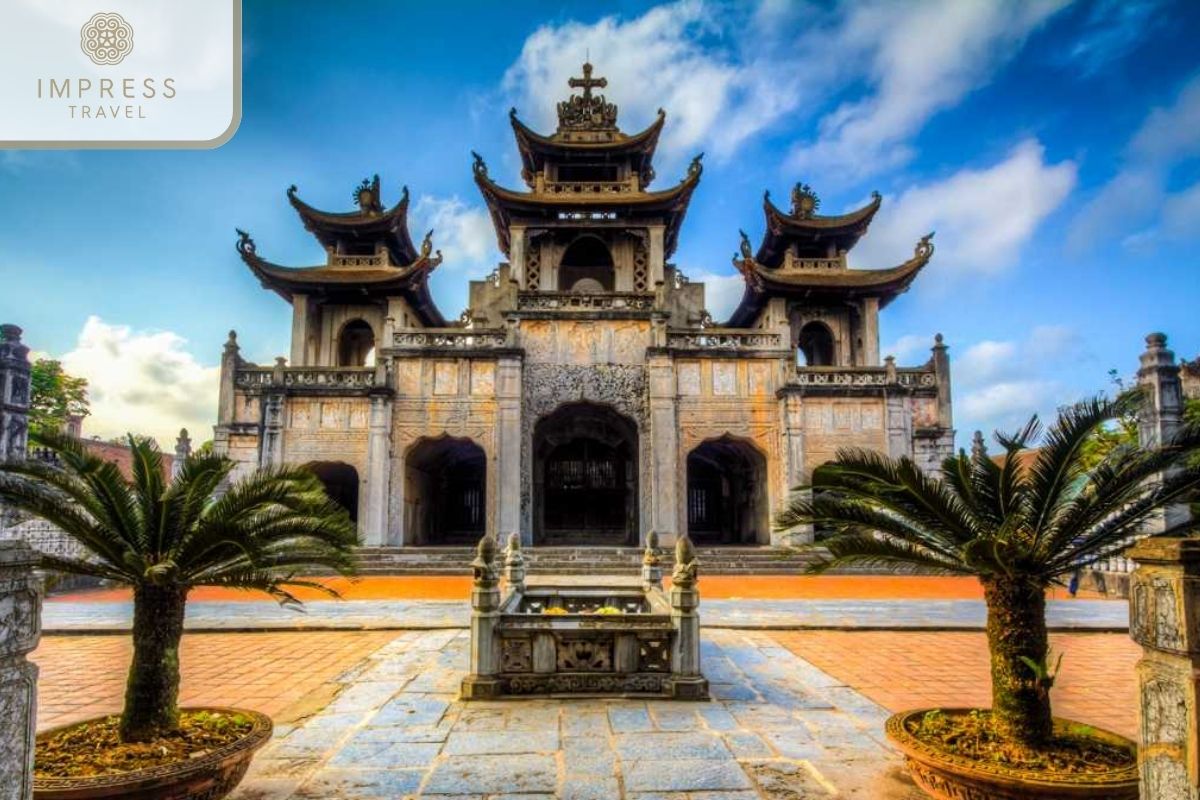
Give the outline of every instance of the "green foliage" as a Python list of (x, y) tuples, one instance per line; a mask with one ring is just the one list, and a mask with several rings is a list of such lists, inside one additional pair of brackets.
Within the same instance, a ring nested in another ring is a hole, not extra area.
[(134, 588), (134, 665), (131, 669), (121, 735), (138, 728), (127, 723), (134, 716), (151, 720), (158, 730), (177, 725), (178, 646), (187, 591), (196, 586), (217, 586), (264, 591), (285, 604), (300, 605), (291, 590), (300, 585), (332, 593), (320, 584), (302, 577), (317, 567), (348, 575), (353, 571), (357, 529), (344, 509), (328, 498), (321, 482), (305, 468), (265, 468), (232, 482), (233, 460), (204, 453), (188, 457), (175, 478), (164, 478), (162, 455), (151, 439), (129, 436), (133, 476), (127, 481), (116, 466), (90, 453), (78, 439), (44, 430), (34, 435), (35, 442), (58, 453), (58, 466), (32, 460), (0, 464), (0, 499), (50, 522), (88, 551), (88, 558), (42, 556), (42, 567), (60, 572), (98, 577)]
[(57, 432), (65, 426), (71, 416), (81, 417), (90, 414), (86, 379), (73, 377), (65, 373), (59, 360), (38, 359), (31, 366), (31, 393), (29, 415), (30, 431), (40, 431)]

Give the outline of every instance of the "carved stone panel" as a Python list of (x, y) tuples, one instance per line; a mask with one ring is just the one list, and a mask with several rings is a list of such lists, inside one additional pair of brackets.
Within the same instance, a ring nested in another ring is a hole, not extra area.
[(557, 642), (557, 671), (562, 672), (588, 672), (611, 671), (613, 659), (613, 642), (611, 638), (599, 639), (595, 638), (577, 639), (564, 637)]

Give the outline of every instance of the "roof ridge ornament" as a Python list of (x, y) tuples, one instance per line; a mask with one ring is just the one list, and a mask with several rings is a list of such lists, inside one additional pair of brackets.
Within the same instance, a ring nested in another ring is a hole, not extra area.
[(379, 175), (375, 174), (372, 179), (364, 178), (353, 193), (353, 200), (362, 212), (368, 214), (382, 214), (383, 208), (381, 197), (381, 184)]
[(934, 251), (934, 246), (932, 240), (936, 232), (932, 231), (920, 239), (914, 249), (914, 257), (918, 259), (928, 260), (932, 255)]
[(758, 265), (754, 258), (753, 249), (748, 236), (744, 230), (739, 229), (740, 242), (739, 246), (740, 254), (735, 253), (732, 259), (733, 265), (743, 277), (748, 289), (756, 294), (763, 291), (763, 280), (758, 270)]
[(238, 238), (236, 248), (241, 255), (246, 256), (256, 256), (256, 244), (248, 232), (239, 228), (235, 228)]
[(792, 209), (792, 216), (804, 219), (812, 218), (820, 208), (821, 202), (819, 196), (807, 183), (797, 182), (793, 188), (791, 195)]
[(573, 89), (580, 87), (583, 91), (582, 95), (573, 94), (566, 100), (558, 103), (559, 132), (567, 130), (616, 130), (618, 108), (616, 104), (607, 102), (603, 94), (592, 94), (592, 88), (606, 88), (607, 78), (592, 78), (593, 64), (586, 62), (582, 66), (583, 78), (572, 77), (568, 79), (568, 86)]

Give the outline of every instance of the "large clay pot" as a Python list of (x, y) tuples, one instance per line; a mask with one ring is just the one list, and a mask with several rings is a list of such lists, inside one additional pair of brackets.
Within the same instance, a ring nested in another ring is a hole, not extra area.
[[(254, 711), (223, 708), (186, 709), (186, 711), (207, 711), (242, 715), (253, 721), (252, 729), (240, 739), (201, 757), (182, 762), (115, 775), (73, 778), (34, 778), (34, 800), (96, 800), (102, 798), (122, 798), (126, 800), (220, 800), (233, 791), (245, 774), (256, 751), (271, 738), (273, 726), (269, 717)], [(74, 723), (43, 732), (41, 738), (82, 723)]]
[[(1023, 770), (990, 763), (981, 763), (965, 757), (945, 752), (918, 740), (908, 732), (906, 722), (920, 718), (928, 711), (923, 709), (899, 713), (889, 718), (885, 727), (888, 738), (904, 755), (912, 778), (921, 789), (937, 800), (1077, 800), (1085, 798), (1100, 800), (1137, 800), (1139, 795), (1138, 772), (1136, 763), (1125, 768), (1085, 775), (1051, 776), (1032, 770)], [(1136, 744), (1110, 731), (1092, 728), (1092, 737), (1098, 741), (1136, 750)], [(971, 713), (969, 709), (938, 709), (948, 715)], [(1064, 727), (1073, 723), (1056, 718), (1055, 725)]]

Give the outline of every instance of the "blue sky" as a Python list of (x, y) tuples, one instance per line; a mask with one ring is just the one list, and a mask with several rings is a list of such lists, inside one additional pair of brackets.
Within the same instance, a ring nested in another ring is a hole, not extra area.
[(313, 204), (344, 210), (359, 179), (378, 171), (391, 202), (405, 183), (412, 191), (414, 236), (431, 226), (447, 260), (433, 278), (434, 293), (448, 317), (463, 309), (467, 280), (489, 273), (500, 254), (470, 175), (470, 149), (484, 154), (494, 175), (516, 186), (518, 165), (506, 114), (513, 104), (536, 128), (552, 129), (553, 106), (588, 51), (626, 130), (639, 130), (663, 106), (669, 115), (658, 161), (659, 186), (677, 181), (692, 155), (705, 150), (705, 171), (674, 259), (692, 279), (709, 281), (709, 305), (718, 318), (729, 311), (741, 290), (730, 265), (739, 227), (760, 236), (762, 190), (783, 198), (798, 179), (816, 187), (828, 214), (859, 205), (876, 189), (886, 199), (870, 233), (850, 258), (856, 266), (889, 267), (906, 259), (919, 236), (937, 230), (932, 266), (882, 316), (883, 345), (903, 363), (922, 363), (936, 331), (952, 346), (958, 441), (1104, 388), (1110, 367), (1131, 375), (1146, 332), (1163, 329), (1184, 358), (1200, 352), (1196, 308), (1200, 198), (1200, 4), (1192, 2), (970, 2), (930, 0), (806, 4), (776, 0), (734, 4), (685, 0), (674, 3), (331, 3), (246, 1), (244, 115), (235, 139), (214, 151), (0, 152), (0, 320), (22, 324), (31, 347), (60, 357), (93, 383), (95, 409), (86, 431), (107, 436), (133, 427), (162, 437), (185, 424), (206, 438), (215, 408), (215, 366), (228, 328), (237, 328), (245, 356), (263, 362), (288, 350), (289, 307), (253, 280), (233, 251), (235, 225), (252, 231), (264, 256), (286, 264), (316, 264), (322, 252), (299, 224), (283, 193), (291, 182)]

